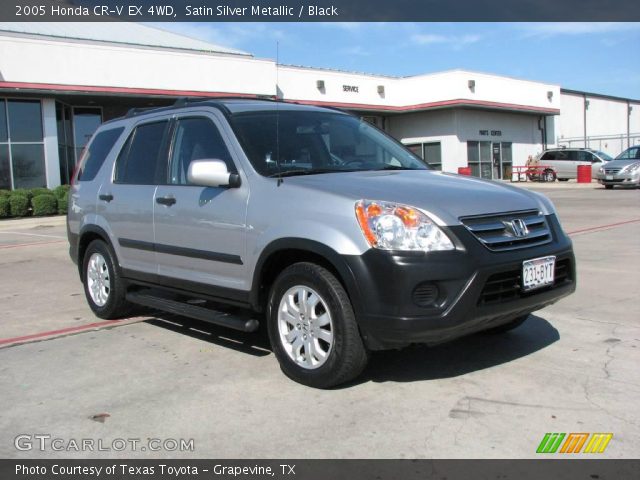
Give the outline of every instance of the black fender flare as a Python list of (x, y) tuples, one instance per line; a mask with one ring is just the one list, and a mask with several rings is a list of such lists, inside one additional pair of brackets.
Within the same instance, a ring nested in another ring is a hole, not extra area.
[(291, 237), (278, 239), (273, 241), (266, 246), (261, 253), (256, 263), (254, 270), (250, 295), (250, 302), (253, 308), (259, 310), (260, 308), (260, 286), (262, 282), (263, 272), (268, 259), (274, 254), (280, 251), (289, 250), (297, 250), (311, 253), (320, 256), (330, 264), (339, 275), (339, 279), (343, 284), (350, 299), (356, 315), (362, 311), (361, 300), (361, 296), (355, 276), (347, 261), (338, 253), (330, 247), (322, 243), (308, 239)]

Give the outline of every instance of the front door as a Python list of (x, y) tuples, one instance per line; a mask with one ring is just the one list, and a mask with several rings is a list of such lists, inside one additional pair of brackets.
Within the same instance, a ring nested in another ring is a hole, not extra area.
[[(196, 113), (177, 118), (173, 136), (167, 185), (160, 185), (155, 193), (154, 214), (156, 251), (160, 278), (178, 280), (175, 285), (181, 285), (179, 280), (238, 290), (250, 289), (246, 280), (245, 254), (246, 212), (249, 189), (245, 180), (239, 188), (195, 186), (189, 183), (187, 176), (189, 165), (193, 160), (215, 159), (224, 160), (230, 172), (238, 171), (232, 159), (218, 119), (208, 114)], [(216, 289), (212, 288), (207, 292), (215, 296)]]

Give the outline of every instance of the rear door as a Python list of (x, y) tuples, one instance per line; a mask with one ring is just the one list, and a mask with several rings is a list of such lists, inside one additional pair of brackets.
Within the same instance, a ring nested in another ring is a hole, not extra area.
[(158, 182), (166, 174), (167, 156), (167, 141), (170, 123), (168, 118), (161, 118), (137, 124), (129, 136), (116, 160), (112, 177), (102, 184), (98, 197), (98, 212), (107, 222), (119, 262), (127, 276), (136, 272), (155, 275), (157, 271), (156, 258), (153, 245), (154, 241), (153, 221), (154, 197)]
[[(239, 188), (195, 186), (189, 183), (187, 176), (189, 165), (194, 160), (213, 159), (224, 160), (230, 172), (241, 174), (232, 158), (229, 140), (222, 126), (222, 119), (209, 112), (184, 113), (176, 118), (172, 136), (167, 185), (160, 185), (155, 193), (154, 212), (156, 249), (160, 279), (175, 286), (183, 285), (190, 290), (196, 291), (204, 284), (215, 288), (206, 288), (207, 293), (214, 295), (219, 291), (226, 297), (233, 297), (233, 290), (248, 290), (245, 261), (246, 210), (249, 191), (248, 183), (244, 178)], [(221, 286), (223, 290), (215, 290)]]

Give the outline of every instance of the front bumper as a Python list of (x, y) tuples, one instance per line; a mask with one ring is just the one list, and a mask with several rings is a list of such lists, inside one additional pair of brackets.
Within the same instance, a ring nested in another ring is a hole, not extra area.
[[(570, 239), (563, 233), (555, 215), (547, 218), (553, 240), (545, 245), (506, 252), (494, 252), (487, 249), (464, 227), (453, 227), (447, 232), (454, 238), (458, 248), (454, 251), (412, 254), (388, 252), (372, 249), (360, 256), (347, 256), (346, 260), (357, 283), (358, 293), (355, 308), (362, 334), (369, 348), (376, 350), (402, 347), (412, 343), (436, 344), (506, 323), (518, 317), (552, 304), (575, 291), (576, 285), (575, 260)], [(549, 255), (556, 255), (556, 281), (554, 285), (529, 292), (518, 290), (523, 261)]]
[(640, 185), (640, 171), (633, 174), (629, 174), (619, 173), (611, 175), (612, 174), (602, 174), (598, 173), (597, 178), (598, 183), (605, 185), (610, 185), (627, 186), (631, 187)]

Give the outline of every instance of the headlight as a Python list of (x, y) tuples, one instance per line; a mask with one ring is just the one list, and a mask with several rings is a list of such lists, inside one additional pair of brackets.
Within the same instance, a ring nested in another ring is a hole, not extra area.
[(634, 163), (622, 168), (621, 171), (622, 172), (635, 173), (639, 168), (640, 170), (640, 162), (636, 162), (638, 163)]
[(424, 251), (453, 250), (455, 247), (447, 235), (426, 215), (414, 207), (394, 203), (378, 201), (360, 200), (355, 206), (357, 220), (364, 235), (371, 247), (387, 250)]
[(604, 173), (604, 167), (600, 167), (598, 171), (598, 173), (602, 173), (600, 174)]

